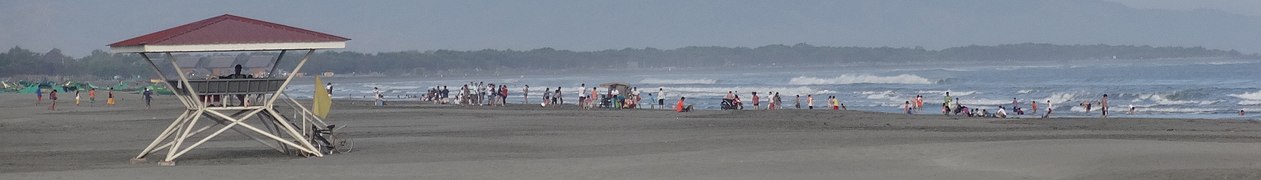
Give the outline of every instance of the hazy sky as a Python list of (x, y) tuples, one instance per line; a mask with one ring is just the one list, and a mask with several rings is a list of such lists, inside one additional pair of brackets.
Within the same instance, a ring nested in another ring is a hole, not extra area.
[(81, 56), (95, 49), (107, 49), (106, 45), (120, 40), (227, 13), (295, 26), (351, 38), (348, 50), (367, 52), (450, 49), (455, 50), (552, 48), (574, 50), (593, 50), (652, 47), (665, 49), (689, 46), (754, 46), (805, 43), (829, 46), (878, 46), (943, 48), (976, 44), (983, 45), (1032, 42), (1064, 44), (1125, 44), (1167, 46), (1202, 46), (1210, 48), (1235, 49), (1250, 53), (1261, 52), (1261, 1), (1251, 0), (853, 0), (797, 0), (775, 1), (735, 0), (548, 0), (514, 1), (452, 0), (442, 1), (267, 1), (245, 0), (208, 1), (140, 0), (38, 1), (0, 1), (0, 48), (19, 46), (41, 52), (60, 47), (66, 55)]

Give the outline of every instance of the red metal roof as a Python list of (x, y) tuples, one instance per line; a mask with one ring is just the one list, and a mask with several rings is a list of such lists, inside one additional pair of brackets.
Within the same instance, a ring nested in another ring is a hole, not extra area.
[(111, 47), (148, 45), (195, 45), (218, 44), (282, 43), (305, 42), (337, 42), (351, 40), (347, 38), (264, 21), (227, 14), (210, 18), (125, 40), (110, 44)]

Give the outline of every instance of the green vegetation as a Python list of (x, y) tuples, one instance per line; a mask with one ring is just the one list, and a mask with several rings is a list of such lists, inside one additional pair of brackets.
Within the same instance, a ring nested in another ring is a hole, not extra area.
[[(641, 68), (682, 67), (739, 67), (772, 64), (787, 66), (827, 65), (857, 63), (908, 63), (1023, 61), (1074, 60), (1143, 59), (1172, 58), (1232, 58), (1259, 59), (1258, 55), (1248, 55), (1232, 50), (1216, 50), (1197, 47), (1170, 47), (1095, 45), (1061, 45), (1026, 43), (994, 46), (970, 46), (933, 50), (917, 48), (867, 47), (831, 47), (802, 44), (792, 45), (771, 45), (753, 48), (737, 47), (688, 47), (666, 50), (652, 48), (609, 50), (582, 52), (544, 48), (525, 51), (503, 50), (453, 51), (449, 50), (366, 53), (342, 51), (322, 51), (314, 55), (305, 70), (312, 72), (330, 71), (341, 74), (378, 72), (387, 74), (440, 73), (445, 71), (478, 69), (487, 70), (533, 71), (547, 69), (599, 69), (624, 68), (636, 63)], [(107, 78), (115, 76), (132, 77), (139, 75), (147, 76), (152, 73), (140, 57), (134, 54), (113, 54), (98, 50), (83, 58), (74, 58), (63, 56), (57, 48), (42, 54), (16, 47), (0, 55), (0, 77), (19, 75), (86, 75)]]

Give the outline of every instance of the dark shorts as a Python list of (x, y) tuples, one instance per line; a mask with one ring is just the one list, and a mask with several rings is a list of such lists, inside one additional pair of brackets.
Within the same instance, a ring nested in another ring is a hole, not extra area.
[(658, 99), (658, 105), (664, 105), (664, 99)]

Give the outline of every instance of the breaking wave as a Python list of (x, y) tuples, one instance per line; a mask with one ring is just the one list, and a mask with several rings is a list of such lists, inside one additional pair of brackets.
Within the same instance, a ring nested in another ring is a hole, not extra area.
[(639, 81), (639, 83), (648, 84), (715, 84), (719, 81), (712, 79), (666, 79), (650, 78)]
[(832, 78), (825, 78), (801, 76), (793, 78), (789, 81), (789, 84), (798, 85), (825, 85), (848, 84), (933, 84), (933, 81), (926, 78), (915, 75), (908, 74), (904, 74), (893, 76), (879, 76), (867, 74), (847, 74)]

